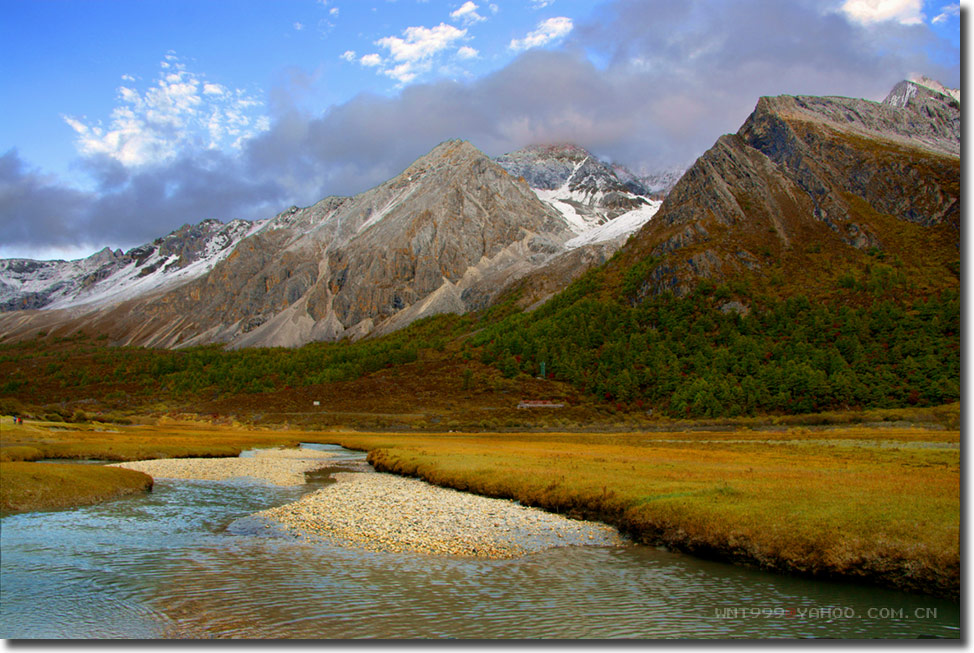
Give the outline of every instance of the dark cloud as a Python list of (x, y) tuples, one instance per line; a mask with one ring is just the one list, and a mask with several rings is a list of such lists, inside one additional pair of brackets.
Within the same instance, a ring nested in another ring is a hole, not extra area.
[(21, 248), (40, 248), (89, 246), (93, 248), (108, 246), (125, 248), (152, 240), (186, 223), (213, 217), (223, 220), (238, 218), (255, 219), (275, 213), (287, 198), (282, 187), (270, 181), (255, 181), (246, 177), (236, 160), (216, 152), (186, 156), (163, 166), (132, 172), (109, 159), (94, 159), (85, 163), (96, 182), (96, 191), (81, 191), (67, 187), (27, 167), (14, 150), (0, 157), (0, 245)]
[(822, 2), (766, 0), (705, 1), (622, 0), (601, 6), (589, 21), (579, 23), (562, 51), (528, 51), (501, 70), (468, 84), (446, 81), (410, 86), (393, 98), (362, 94), (316, 118), (290, 110), (248, 148), (249, 166), (256, 171), (274, 169), (286, 174), (291, 189), (307, 203), (327, 193), (352, 194), (388, 179), (443, 139), (463, 137), (493, 156), (534, 143), (571, 141), (641, 171), (688, 165), (723, 133), (736, 131), (762, 95), (792, 94), (843, 95), (881, 99), (894, 84), (915, 71), (953, 81), (958, 69), (935, 64), (928, 54), (938, 47), (926, 27), (889, 23), (867, 28), (851, 23), (840, 13), (822, 13)]
[(792, 94), (843, 95), (881, 99), (896, 82), (917, 71), (957, 86), (960, 66), (942, 64), (960, 57), (934, 40), (928, 28), (890, 23), (863, 27), (849, 22), (839, 13), (823, 13), (821, 3), (808, 0), (723, 0), (717, 1), (621, 0), (598, 7), (590, 20), (580, 22), (560, 51), (530, 50), (496, 72), (469, 83), (445, 81), (409, 86), (393, 97), (362, 94), (315, 117), (298, 110), (290, 96), (304, 94), (319, 77), (287, 70), (287, 81), (274, 90), (272, 128), (253, 139), (237, 155), (190, 152), (166, 165), (134, 172), (110, 160), (88, 160), (87, 168), (99, 186), (89, 194), (65, 188), (26, 168), (14, 152), (0, 158), (0, 237), (15, 243), (88, 243), (126, 246), (154, 238), (182, 224), (208, 218), (267, 217), (290, 204), (308, 205), (329, 194), (352, 195), (387, 180), (444, 139), (463, 137), (493, 156), (534, 143), (572, 142), (643, 172), (691, 163), (722, 134), (736, 131), (761, 95)]
[(16, 150), (10, 150), (0, 158), (0, 245), (34, 246), (55, 245), (69, 245), (86, 241), (88, 209), (94, 199), (90, 194), (63, 187), (39, 172), (30, 169), (20, 158)]

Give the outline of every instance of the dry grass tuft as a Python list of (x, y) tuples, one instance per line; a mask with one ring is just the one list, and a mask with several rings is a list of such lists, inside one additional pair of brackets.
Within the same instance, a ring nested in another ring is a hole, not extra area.
[(150, 476), (136, 471), (92, 465), (64, 464), (46, 464), (26, 462), (0, 462), (0, 508), (3, 512), (54, 509), (90, 504), (151, 489), (153, 482)]

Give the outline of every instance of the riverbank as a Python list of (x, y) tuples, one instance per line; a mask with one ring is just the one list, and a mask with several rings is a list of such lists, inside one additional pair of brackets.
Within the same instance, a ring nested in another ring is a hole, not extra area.
[(344, 446), (370, 451), (368, 459), (376, 470), (416, 477), (440, 486), (516, 501), (555, 512), (610, 523), (639, 542), (663, 546), (707, 558), (740, 563), (768, 570), (816, 578), (843, 579), (956, 600), (959, 596), (960, 466), (959, 431), (847, 429), (829, 432), (826, 439), (821, 431), (637, 434), (600, 436), (572, 434), (348, 435), (335, 440)]
[(137, 471), (92, 465), (64, 464), (45, 464), (29, 462), (0, 462), (0, 511), (4, 512), (60, 509), (97, 503), (127, 495), (151, 490), (154, 480), (148, 475)]
[[(28, 420), (16, 425), (12, 416), (1, 416), (0, 421), (0, 469), (4, 499), (0, 507), (5, 512), (72, 508), (114, 498), (135, 490), (134, 478), (151, 479), (146, 475), (131, 476), (135, 471), (98, 465), (67, 465), (31, 462), (42, 459), (129, 461), (175, 458), (234, 458), (247, 448), (296, 447), (299, 442), (329, 442), (334, 438), (322, 438), (322, 434), (291, 430), (248, 429), (238, 424), (218, 424), (200, 420), (176, 420), (168, 418), (147, 418), (143, 424), (72, 423)], [(228, 463), (228, 467), (247, 463)]]
[(257, 451), (249, 457), (207, 458), (176, 458), (116, 463), (108, 466), (143, 472), (154, 478), (205, 480), (225, 480), (243, 478), (284, 486), (304, 485), (305, 474), (325, 466), (334, 455), (330, 453), (305, 449), (298, 450), (274, 448)]
[(616, 546), (626, 543), (614, 528), (599, 523), (575, 520), (511, 502), (437, 487), (422, 481), (386, 474), (341, 472), (333, 475), (336, 483), (303, 497), (299, 501), (257, 513), (255, 517), (268, 520), (292, 534), (311, 540), (317, 539), (378, 551), (405, 552), (468, 557), (509, 558), (560, 546), (579, 545)]

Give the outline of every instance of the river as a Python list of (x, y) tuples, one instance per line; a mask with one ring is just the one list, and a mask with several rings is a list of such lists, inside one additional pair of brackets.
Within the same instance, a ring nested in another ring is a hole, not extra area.
[[(255, 511), (289, 502), (329, 481), (325, 473), (305, 487), (283, 488), (248, 482), (157, 481), (151, 493), (70, 510), (17, 514), (0, 518), (0, 638), (623, 638), (873, 638), (960, 637), (960, 611), (957, 603), (856, 585), (794, 578), (698, 559), (645, 546), (561, 548), (507, 560), (486, 560), (375, 552), (306, 542), (264, 528), (246, 517)], [(339, 451), (338, 464), (360, 464), (364, 454), (316, 444), (315, 448)]]

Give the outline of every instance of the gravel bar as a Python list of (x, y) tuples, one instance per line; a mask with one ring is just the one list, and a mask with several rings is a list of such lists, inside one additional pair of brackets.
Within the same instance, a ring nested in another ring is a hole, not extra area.
[(340, 472), (332, 475), (336, 483), (304, 496), (296, 502), (260, 512), (254, 516), (308, 541), (321, 540), (344, 546), (354, 546), (377, 551), (404, 552), (483, 558), (510, 558), (555, 547), (576, 545), (617, 546), (626, 543), (615, 528), (599, 523), (574, 520), (506, 500), (494, 499), (434, 486), (422, 481), (381, 473), (356, 473)]
[(172, 458), (118, 463), (111, 465), (143, 472), (155, 478), (206, 480), (222, 480), (246, 478), (283, 486), (303, 485), (306, 481), (304, 474), (329, 465), (334, 453), (305, 449), (277, 449), (257, 450), (252, 457), (212, 458)]

